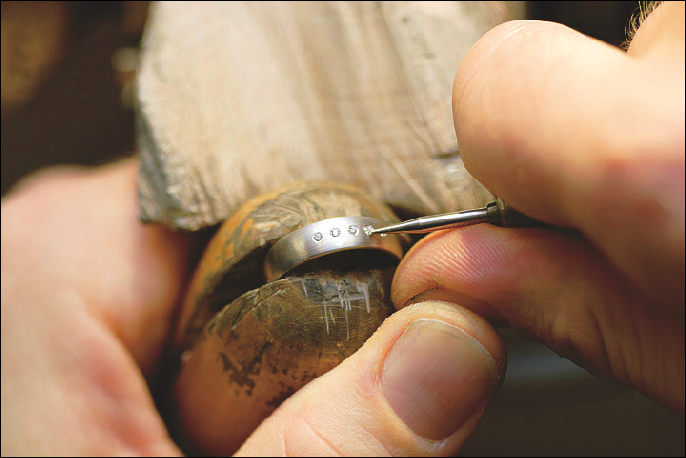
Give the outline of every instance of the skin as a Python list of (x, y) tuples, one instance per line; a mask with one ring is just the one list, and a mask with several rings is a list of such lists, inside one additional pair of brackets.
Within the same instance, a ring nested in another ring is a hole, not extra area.
[[(511, 22), (497, 27), (477, 43), (464, 60), (454, 81), (453, 104), (456, 131), (466, 166), (487, 188), (525, 214), (563, 228), (518, 230), (481, 226), (434, 234), (424, 239), (406, 256), (394, 279), (394, 301), (399, 306), (415, 298), (452, 300), (509, 323), (519, 334), (540, 341), (594, 374), (634, 387), (683, 416), (684, 404), (684, 3), (664, 3), (641, 25), (627, 53), (552, 23)], [(536, 69), (526, 69), (534, 58)]]
[[(553, 23), (509, 22), (488, 33), (468, 54), (456, 75), (453, 102), (457, 134), (467, 168), (493, 192), (527, 214), (560, 227), (543, 229), (503, 229), (483, 225), (429, 235), (412, 249), (397, 270), (392, 295), (398, 310), (356, 354), (291, 397), (243, 443), (238, 455), (455, 454), (472, 432), (503, 379), (506, 362), (502, 343), (489, 321), (506, 321), (519, 333), (542, 342), (596, 374), (632, 386), (683, 416), (684, 407), (684, 4), (661, 5), (641, 26), (627, 54)], [(2, 455), (179, 454), (152, 402), (149, 390), (188, 274), (186, 265), (192, 250), (190, 241), (159, 227), (139, 224), (134, 160), (95, 169), (54, 169), (27, 179), (2, 201), (1, 269), (2, 273)], [(422, 381), (422, 368), (462, 364), (459, 378), (449, 371)], [(435, 388), (445, 402), (431, 403), (432, 390), (414, 390), (416, 386)], [(417, 396), (415, 402), (400, 404), (406, 392)], [(442, 422), (434, 428), (423, 428), (437, 418)]]

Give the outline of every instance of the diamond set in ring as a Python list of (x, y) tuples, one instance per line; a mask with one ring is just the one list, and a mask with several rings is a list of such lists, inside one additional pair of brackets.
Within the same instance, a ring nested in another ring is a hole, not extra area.
[(389, 222), (375, 218), (358, 216), (332, 218), (315, 222), (300, 228), (284, 236), (274, 243), (266, 255), (263, 268), (266, 281), (274, 281), (281, 278), (294, 268), (309, 260), (318, 258), (330, 254), (350, 250), (361, 249), (382, 251), (398, 259), (402, 259), (403, 251), (401, 240), (397, 236), (387, 237), (381, 237), (371, 236), (372, 227), (381, 227)]
[[(360, 228), (356, 225), (349, 225), (347, 228), (347, 233), (352, 236), (356, 236), (360, 234)], [(344, 232), (340, 228), (334, 226), (329, 232), (330, 237), (338, 237)], [(324, 234), (321, 232), (317, 232), (313, 234), (312, 239), (316, 242), (322, 242), (324, 239)], [(365, 226), (365, 232), (368, 236), (369, 234), (367, 231)]]

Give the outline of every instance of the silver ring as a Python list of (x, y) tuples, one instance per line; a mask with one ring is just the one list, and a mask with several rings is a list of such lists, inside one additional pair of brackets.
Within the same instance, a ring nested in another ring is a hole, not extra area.
[(264, 271), (265, 277), (268, 282), (274, 281), (280, 278), (290, 270), (306, 261), (337, 252), (355, 249), (371, 249), (383, 251), (401, 259), (403, 255), (403, 250), (399, 237), (395, 235), (368, 235), (368, 231), (375, 227), (381, 227), (389, 223), (379, 219), (367, 217), (339, 217), (319, 221), (303, 227), (283, 237), (275, 243), (269, 251), (264, 262)]

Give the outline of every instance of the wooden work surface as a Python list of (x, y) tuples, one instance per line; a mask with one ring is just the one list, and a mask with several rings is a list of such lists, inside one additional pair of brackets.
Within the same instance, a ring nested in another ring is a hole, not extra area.
[(143, 42), (141, 66), (138, 83), (139, 109), (138, 122), (141, 159), (140, 194), (143, 219), (193, 231), (222, 221), (247, 199), (297, 180), (329, 180), (350, 183), (396, 210), (402, 216), (448, 212), (485, 204), (492, 196), (464, 170), (454, 132), (451, 105), (452, 82), (459, 63), (469, 48), (492, 26), (524, 14), (521, 3), (489, 2), (197, 2), (165, 2), (153, 4)]

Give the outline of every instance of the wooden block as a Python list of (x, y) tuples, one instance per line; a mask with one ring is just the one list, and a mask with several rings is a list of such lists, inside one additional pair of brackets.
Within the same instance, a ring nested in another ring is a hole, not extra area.
[(297, 180), (330, 180), (349, 184), (387, 204), (402, 217), (459, 210), (482, 205), (493, 197), (465, 171), (455, 138), (451, 107), (452, 83), (458, 64), (471, 45), (492, 26), (523, 15), (522, 3), (488, 2), (206, 2), (165, 2), (153, 4), (142, 47), (142, 62), (138, 83), (139, 110), (138, 119), (141, 158), (140, 193), (142, 219), (192, 231), (222, 221), (247, 199)]
[(276, 240), (304, 226), (323, 219), (350, 216), (370, 217), (391, 221), (398, 220), (388, 208), (348, 186), (322, 182), (306, 182), (281, 188), (248, 201), (223, 223), (208, 245), (194, 274), (181, 307), (173, 343), (178, 365), (178, 375), (168, 393), (166, 422), (171, 434), (188, 455), (225, 455), (234, 453), (256, 427), (285, 399), (313, 379), (324, 374), (356, 351), (394, 310), (390, 297), (391, 283), (398, 259), (385, 253), (367, 249), (356, 249), (308, 260), (284, 278), (266, 284), (261, 274), (266, 252)]

